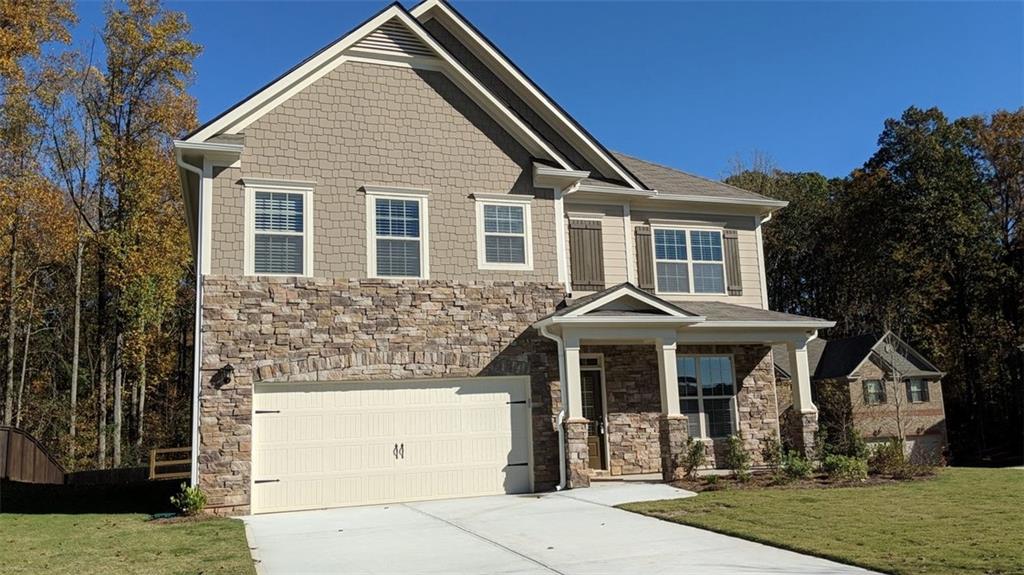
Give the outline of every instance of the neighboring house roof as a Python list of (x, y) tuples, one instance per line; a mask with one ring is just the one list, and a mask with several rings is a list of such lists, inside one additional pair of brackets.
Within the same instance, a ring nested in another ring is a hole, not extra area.
[[(944, 375), (937, 367), (922, 356), (908, 344), (889, 331), (881, 335), (875, 334), (863, 334), (840, 339), (828, 340), (818, 338), (808, 343), (808, 364), (814, 380), (851, 377), (864, 361), (872, 357), (888, 369), (894, 368), (902, 377), (940, 377)], [(772, 348), (776, 370), (784, 377), (789, 377), (790, 369), (788, 350), (785, 345), (777, 345)]]
[(752, 192), (721, 182), (687, 173), (682, 171), (617, 152), (613, 152), (616, 158), (641, 179), (649, 188), (659, 191), (659, 196), (664, 195), (702, 196), (736, 200), (773, 200), (762, 195)]

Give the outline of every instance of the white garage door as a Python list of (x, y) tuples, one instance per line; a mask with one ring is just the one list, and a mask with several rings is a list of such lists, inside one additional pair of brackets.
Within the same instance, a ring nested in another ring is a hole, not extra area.
[(258, 384), (254, 395), (252, 512), (260, 513), (454, 497), (527, 492), (531, 490), (529, 380), (525, 376), (450, 380), (328, 383)]

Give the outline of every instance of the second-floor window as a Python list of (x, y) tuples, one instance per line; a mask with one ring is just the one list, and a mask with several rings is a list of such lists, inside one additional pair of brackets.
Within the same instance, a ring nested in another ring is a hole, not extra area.
[(656, 291), (660, 293), (679, 293), (722, 294), (726, 292), (724, 261), (721, 232), (710, 230), (688, 230), (672, 228), (655, 228), (653, 231), (656, 286)]
[(526, 197), (489, 195), (480, 194), (476, 196), (477, 204), (478, 268), (484, 269), (527, 270), (532, 269), (532, 249), (530, 233), (530, 198)]
[(883, 380), (873, 379), (865, 380), (863, 384), (864, 394), (864, 400), (865, 404), (870, 405), (884, 404), (887, 401), (885, 388)]
[(921, 403), (929, 401), (929, 391), (927, 381), (919, 379), (910, 379), (906, 380), (907, 398), (911, 403)]
[(423, 277), (422, 255), (423, 244), (421, 217), (421, 202), (417, 199), (378, 198), (374, 198), (374, 239), (376, 258), (376, 276), (381, 277)]
[(243, 243), (244, 253), (243, 272), (247, 275), (310, 276), (313, 272), (313, 253), (312, 183), (307, 182), (246, 179), (245, 183), (245, 213)]

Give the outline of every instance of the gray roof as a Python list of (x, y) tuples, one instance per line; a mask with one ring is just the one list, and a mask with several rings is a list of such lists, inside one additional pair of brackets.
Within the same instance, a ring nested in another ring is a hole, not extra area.
[(614, 157), (634, 174), (649, 188), (665, 194), (679, 194), (734, 199), (761, 200), (770, 200), (771, 198), (718, 181), (690, 174), (677, 169), (650, 162), (617, 152), (613, 152)]
[[(872, 353), (883, 362), (892, 364), (903, 377), (940, 377), (944, 374), (907, 344), (893, 334), (887, 333), (882, 335), (874, 334), (866, 334), (827, 341), (820, 338), (808, 342), (808, 364), (814, 380), (848, 377)], [(772, 348), (776, 367), (787, 377), (790, 373), (789, 356), (785, 345), (777, 345)], [(892, 345), (892, 351), (886, 351), (886, 344)]]
[[(704, 316), (707, 322), (724, 321), (803, 321), (819, 319), (721, 302), (671, 302), (649, 292), (642, 290), (627, 281), (583, 297), (566, 302), (568, 304), (546, 317), (557, 317), (565, 315), (613, 292), (624, 288), (640, 295), (655, 298), (664, 305), (688, 316)], [(597, 310), (589, 315), (627, 315), (650, 316), (653, 312), (645, 310)]]
[(698, 302), (694, 301), (677, 302), (677, 305), (690, 314), (704, 316), (709, 322), (720, 321), (790, 321), (799, 322), (811, 320), (826, 321), (819, 318), (803, 316), (715, 301)]

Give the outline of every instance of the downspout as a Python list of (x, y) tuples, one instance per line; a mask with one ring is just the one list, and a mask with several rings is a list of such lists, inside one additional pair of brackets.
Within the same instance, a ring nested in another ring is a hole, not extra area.
[(566, 473), (565, 440), (564, 421), (566, 407), (568, 403), (566, 380), (566, 372), (564, 358), (564, 342), (562, 338), (552, 333), (548, 329), (549, 325), (545, 325), (539, 328), (541, 335), (556, 342), (557, 346), (562, 407), (557, 416), (556, 425), (558, 433), (559, 449), (559, 483), (555, 490), (559, 491), (566, 488), (567, 480)]
[(202, 201), (204, 176), (203, 170), (190, 164), (183, 159), (179, 149), (175, 154), (177, 166), (198, 176), (198, 184), (196, 200), (196, 209), (197, 215), (195, 227), (196, 233), (196, 268), (194, 327), (193, 345), (194, 349), (193, 370), (192, 416), (192, 430), (191, 469), (190, 483), (193, 487), (198, 485), (199, 411), (199, 394), (201, 382), (200, 370), (202, 349), (201, 340), (202, 300), (202, 224), (203, 218)]

